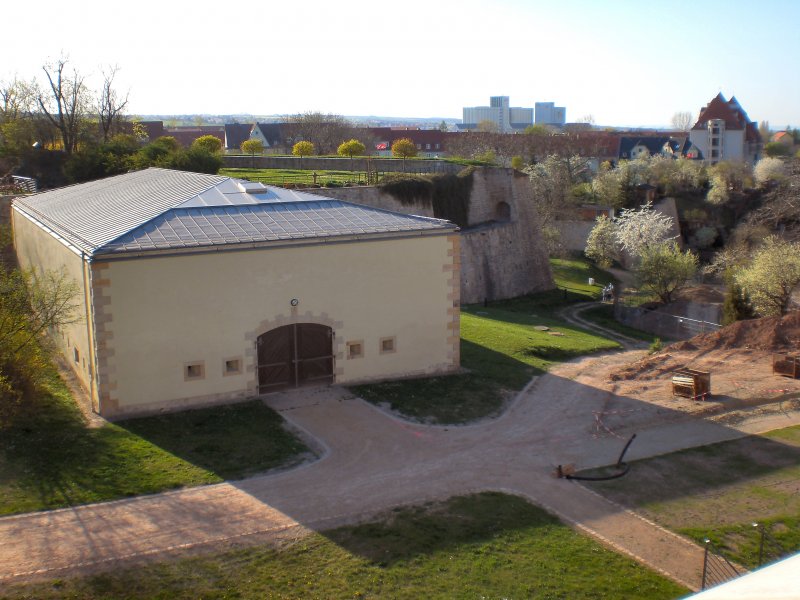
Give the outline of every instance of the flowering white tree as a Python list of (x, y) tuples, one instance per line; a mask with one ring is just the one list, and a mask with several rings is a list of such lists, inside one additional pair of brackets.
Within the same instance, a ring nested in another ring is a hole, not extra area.
[(767, 157), (762, 159), (755, 165), (753, 173), (755, 180), (758, 185), (762, 186), (772, 181), (779, 181), (786, 176), (786, 169), (783, 161), (778, 158)]
[(764, 316), (784, 315), (789, 309), (793, 292), (800, 283), (800, 242), (789, 242), (771, 235), (755, 253), (750, 264), (735, 275), (736, 282), (747, 292), (757, 313)]
[(602, 268), (608, 268), (613, 265), (613, 260), (617, 253), (616, 229), (613, 221), (605, 215), (601, 215), (596, 219), (596, 223), (588, 237), (586, 247), (584, 252), (587, 257), (594, 261)]
[(635, 271), (637, 282), (640, 288), (656, 294), (663, 303), (668, 304), (674, 299), (674, 294), (685, 285), (696, 274), (698, 267), (698, 257), (688, 250), (682, 252), (675, 241), (644, 247)]
[(752, 174), (748, 165), (737, 161), (722, 161), (709, 168), (709, 180), (711, 185), (706, 199), (710, 203), (716, 205), (721, 205), (726, 203), (730, 198), (732, 192), (737, 193), (742, 192), (745, 187), (752, 185)]
[(623, 209), (620, 214), (615, 220), (615, 236), (619, 247), (635, 258), (640, 257), (647, 248), (660, 245), (674, 238), (671, 234), (673, 225), (673, 218), (652, 209), (652, 204), (648, 202), (637, 209)]

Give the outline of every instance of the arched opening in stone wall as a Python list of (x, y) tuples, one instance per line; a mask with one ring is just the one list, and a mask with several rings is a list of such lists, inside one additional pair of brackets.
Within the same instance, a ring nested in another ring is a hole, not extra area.
[(511, 220), (511, 208), (509, 204), (505, 201), (501, 201), (496, 204), (495, 210), (495, 220), (499, 222), (507, 222)]

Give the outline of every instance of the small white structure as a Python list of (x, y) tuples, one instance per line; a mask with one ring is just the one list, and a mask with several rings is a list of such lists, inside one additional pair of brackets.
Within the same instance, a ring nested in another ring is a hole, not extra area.
[(12, 214), (17, 255), (22, 267), (65, 271), (80, 287), (81, 320), (52, 333), (90, 395), (95, 412), (110, 418), (233, 401), (276, 390), (312, 384), (344, 383), (449, 372), (459, 367), (459, 236), (456, 226), (447, 221), (398, 213), (224, 177), (153, 168), (15, 199)]

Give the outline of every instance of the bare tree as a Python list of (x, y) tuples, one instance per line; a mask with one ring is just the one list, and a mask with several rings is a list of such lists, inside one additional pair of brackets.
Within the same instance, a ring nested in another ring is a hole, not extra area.
[(123, 112), (128, 103), (129, 92), (125, 92), (124, 99), (113, 86), (115, 77), (119, 69), (118, 65), (102, 71), (103, 77), (103, 83), (99, 95), (97, 109), (104, 142), (108, 140), (114, 128), (118, 123), (123, 115)]
[(693, 116), (691, 112), (687, 111), (681, 111), (674, 113), (671, 119), (671, 124), (674, 129), (681, 131), (689, 131), (693, 123)]
[(41, 67), (46, 75), (50, 89), (37, 95), (37, 103), (50, 123), (57, 128), (62, 138), (63, 150), (67, 155), (71, 155), (75, 149), (77, 144), (82, 121), (86, 114), (88, 103), (88, 90), (85, 84), (85, 78), (74, 69), (70, 75), (65, 72), (68, 62), (67, 58), (61, 57), (53, 63)]
[(346, 119), (340, 115), (326, 114), (315, 112), (308, 112), (303, 114), (299, 114), (288, 117), (281, 127), (289, 146), (299, 141), (308, 141), (313, 143), (318, 155), (333, 154), (342, 142), (352, 138), (359, 139), (364, 131), (356, 128)]
[(746, 219), (746, 225), (751, 226), (763, 227), (767, 231), (780, 233), (784, 239), (791, 241), (800, 241), (800, 161), (795, 160), (788, 164), (788, 175), (776, 183), (769, 192), (764, 195), (760, 206), (751, 212)]

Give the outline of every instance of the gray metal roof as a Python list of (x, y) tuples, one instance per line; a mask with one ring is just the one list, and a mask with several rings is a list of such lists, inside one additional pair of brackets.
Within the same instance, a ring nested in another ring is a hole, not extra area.
[(57, 234), (89, 255), (275, 241), (452, 229), (456, 227), (447, 221), (397, 213), (309, 194), (226, 177), (153, 168), (41, 193), (15, 200), (14, 206), (39, 221)]
[(318, 201), (308, 201), (173, 209), (103, 247), (98, 253), (129, 252), (277, 241), (288, 241), (345, 236), (411, 232), (442, 229), (446, 222), (435, 219), (405, 215), (320, 197)]

